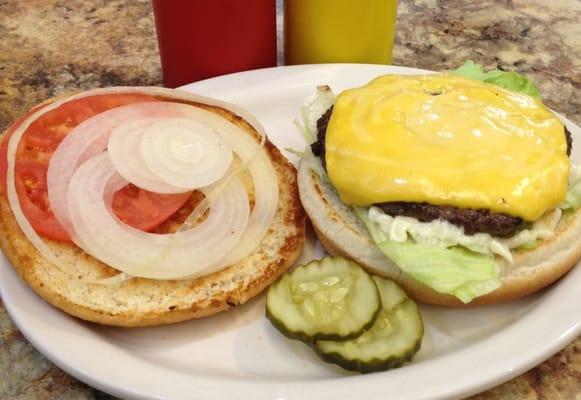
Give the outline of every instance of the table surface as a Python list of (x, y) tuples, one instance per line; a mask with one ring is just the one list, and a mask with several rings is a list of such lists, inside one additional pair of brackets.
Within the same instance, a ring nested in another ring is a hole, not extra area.
[[(108, 0), (98, 1), (76, 0), (0, 0), (0, 131), (4, 130), (18, 115), (45, 99), (74, 90), (116, 85), (161, 85), (160, 66), (151, 6), (149, 0)], [(438, 70), (456, 67), (468, 58), (490, 67), (519, 70), (536, 81), (547, 105), (581, 125), (581, 0), (576, 0), (438, 0), (400, 0), (393, 64)], [(107, 399), (111, 397), (81, 383), (52, 365), (27, 342), (12, 323), (0, 299), (0, 399)], [(581, 338), (577, 338), (572, 344), (542, 364), (509, 382), (476, 396), (470, 400), (516, 399), (581, 399)]]

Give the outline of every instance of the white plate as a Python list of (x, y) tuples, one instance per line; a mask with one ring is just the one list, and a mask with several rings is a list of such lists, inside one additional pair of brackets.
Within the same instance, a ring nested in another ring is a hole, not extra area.
[[(581, 284), (581, 268), (577, 268), (555, 285), (538, 295), (500, 306), (462, 310), (453, 310), (427, 306), (420, 307), (427, 327), (422, 349), (413, 363), (397, 370), (366, 375), (352, 375), (322, 362), (305, 345), (283, 338), (263, 317), (263, 295), (236, 310), (205, 319), (164, 327), (140, 329), (123, 329), (98, 326), (71, 318), (46, 304), (22, 283), (3, 257), (0, 272), (0, 290), (4, 303), (15, 323), (32, 344), (63, 370), (94, 387), (123, 398), (156, 399), (311, 399), (448, 399), (471, 395), (514, 377), (558, 351), (581, 333), (581, 303), (578, 295)], [(281, 147), (303, 148), (304, 144), (292, 124), (304, 99), (312, 94), (316, 85), (329, 84), (336, 90), (363, 83), (381, 73), (413, 73), (419, 70), (381, 66), (357, 65), (320, 65), (275, 68), (230, 75), (186, 86), (186, 89), (236, 103), (255, 113), (266, 127), (271, 139)], [(303, 258), (307, 259), (320, 251), (312, 243)], [(581, 129), (568, 122), (569, 128), (577, 139), (581, 138)], [(581, 146), (575, 146), (574, 159), (580, 162)]]

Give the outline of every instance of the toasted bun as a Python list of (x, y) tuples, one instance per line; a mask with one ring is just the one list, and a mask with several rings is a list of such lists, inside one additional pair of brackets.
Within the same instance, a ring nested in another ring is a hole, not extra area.
[[(300, 203), (296, 183), (296, 170), (271, 142), (267, 141), (263, 150), (267, 153), (276, 171), (280, 191), (278, 209), (268, 232), (255, 252), (240, 262), (208, 276), (196, 279), (173, 281), (164, 281), (136, 278), (121, 283), (106, 285), (95, 283), (98, 279), (115, 275), (116, 271), (90, 256), (74, 245), (47, 241), (51, 248), (58, 256), (73, 259), (76, 266), (74, 271), (63, 271), (45, 260), (23, 234), (16, 221), (5, 198), (0, 198), (0, 246), (14, 268), (25, 282), (41, 297), (51, 304), (76, 317), (97, 323), (129, 327), (167, 324), (210, 315), (244, 303), (258, 294), (294, 263), (300, 253), (305, 240), (305, 215)], [(220, 107), (196, 104), (221, 115), (242, 128), (247, 134), (259, 139), (258, 134), (250, 124), (237, 115)]]
[[(322, 181), (317, 173), (313, 171), (314, 163), (319, 162), (313, 157), (303, 159), (299, 168), (298, 179), (300, 198), (319, 238), (326, 250), (333, 255), (341, 256), (354, 260), (373, 273), (393, 279), (400, 283), (409, 295), (416, 300), (427, 303), (450, 306), (465, 305), (452, 295), (439, 293), (417, 281), (402, 271), (385, 256), (374, 244), (366, 228), (350, 208), (343, 204), (330, 183)], [(501, 266), (502, 286), (493, 292), (472, 301), (469, 305), (492, 304), (502, 302), (528, 295), (554, 282), (576, 265), (581, 257), (581, 208), (574, 213), (565, 215), (558, 224), (555, 237), (543, 242), (534, 250), (513, 252), (514, 262), (512, 266), (503, 260), (498, 260)]]

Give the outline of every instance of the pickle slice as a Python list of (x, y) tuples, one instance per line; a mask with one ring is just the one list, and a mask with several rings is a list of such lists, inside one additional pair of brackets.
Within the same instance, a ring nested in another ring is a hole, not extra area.
[(400, 287), (392, 281), (375, 276), (373, 278), (380, 292), (383, 308), (372, 327), (357, 338), (345, 341), (336, 341), (320, 340), (315, 342), (315, 350), (324, 361), (336, 364), (348, 370), (366, 373), (385, 370), (398, 367), (411, 360), (420, 348), (424, 332), (423, 323), (417, 307), (413, 300), (409, 299)]
[(289, 338), (301, 340), (308, 343), (323, 339), (334, 340), (344, 340), (356, 337), (373, 325), (377, 316), (381, 310), (381, 303), (377, 287), (372, 278), (356, 263), (340, 258), (327, 257), (299, 267), (284, 275), (269, 288), (266, 300), (266, 316), (279, 331)]

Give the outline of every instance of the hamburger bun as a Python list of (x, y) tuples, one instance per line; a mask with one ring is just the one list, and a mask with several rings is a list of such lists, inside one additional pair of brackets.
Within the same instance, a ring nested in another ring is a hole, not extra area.
[[(431, 304), (450, 306), (463, 306), (466, 305), (452, 295), (439, 293), (417, 281), (402, 271), (379, 250), (370, 236), (367, 229), (352, 210), (341, 201), (336, 191), (330, 183), (322, 180), (316, 171), (321, 169), (319, 160), (312, 156), (307, 156), (301, 162), (298, 172), (298, 180), (300, 199), (324, 248), (332, 255), (341, 256), (354, 260), (371, 272), (397, 281), (411, 297), (418, 301)], [(535, 249), (513, 251), (514, 264), (510, 264), (503, 259), (496, 257), (501, 269), (502, 286), (488, 294), (475, 299), (467, 305), (495, 304), (525, 296), (551, 284), (575, 266), (581, 257), (581, 208), (574, 212), (564, 213), (557, 227), (555, 236), (539, 244)]]
[[(160, 280), (137, 278), (109, 284), (95, 283), (100, 279), (115, 276), (119, 272), (92, 257), (73, 244), (45, 240), (55, 254), (74, 263), (74, 271), (64, 271), (43, 258), (21, 230), (5, 197), (0, 198), (0, 247), (18, 274), (40, 297), (69, 314), (82, 319), (102, 324), (132, 327), (168, 324), (211, 315), (244, 303), (258, 294), (293, 264), (301, 252), (305, 239), (305, 215), (300, 203), (296, 183), (296, 170), (270, 141), (266, 140), (263, 150), (271, 161), (276, 173), (280, 192), (277, 210), (267, 233), (256, 250), (249, 256), (238, 262), (210, 275), (194, 279), (174, 280)], [(208, 110), (225, 118), (241, 128), (258, 142), (261, 137), (248, 120), (210, 100), (204, 103), (186, 93), (156, 88), (126, 88), (131, 91), (161, 95), (166, 100), (185, 103)], [(182, 209), (164, 223), (161, 228), (163, 232), (174, 232), (181, 223), (179, 219), (190, 212), (203, 197), (195, 191), (191, 198)], [(242, 178), (252, 198), (252, 180)]]

